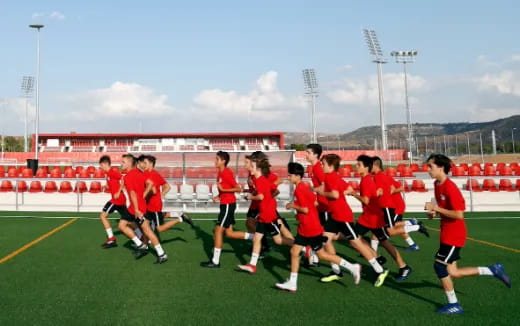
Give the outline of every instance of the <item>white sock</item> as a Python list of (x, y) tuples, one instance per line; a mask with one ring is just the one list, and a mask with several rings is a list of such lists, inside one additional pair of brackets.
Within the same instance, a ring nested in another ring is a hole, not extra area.
[(331, 263), (331, 267), (333, 272), (336, 274), (340, 274), (341, 272), (340, 266), (337, 264)]
[(252, 254), (250, 262), (251, 265), (256, 266), (259, 258), (259, 254), (253, 253)]
[(306, 247), (302, 247), (301, 252), (304, 256), (305, 255), (307, 250), (306, 251)]
[(354, 265), (350, 263), (346, 260), (345, 259), (341, 259), (340, 263), (339, 265), (344, 268), (348, 270), (351, 274), (353, 272), (354, 266)]
[(312, 263), (316, 264), (320, 263), (318, 262), (320, 261), (318, 256), (314, 250), (312, 250), (311, 259), (310, 259)]
[(112, 238), (114, 237), (113, 232), (111, 228), (109, 228), (105, 229), (105, 230), (107, 234), (107, 238)]
[(410, 246), (414, 245), (415, 244), (414, 240), (410, 237), (409, 237), (405, 239), (406, 243)]
[(159, 244), (155, 246), (154, 247), (156, 251), (158, 256), (161, 256), (165, 254), (165, 253), (161, 245)]
[(406, 233), (414, 232), (419, 230), (420, 228), (420, 226), (418, 225), (405, 225), (405, 227), (404, 228)]
[(247, 231), (244, 235), (244, 239), (247, 240), (253, 240), (254, 236), (254, 234), (252, 233), (247, 233)]
[(373, 258), (369, 260), (368, 260), (375, 272), (378, 273), (378, 274), (383, 272), (384, 271), (382, 267), (376, 259), (377, 258)]
[(213, 263), (218, 265), (219, 263), (221, 251), (223, 249), (219, 248), (214, 248), (212, 261)]
[(378, 240), (377, 240), (371, 240), (370, 243), (372, 248), (376, 253), (378, 248), (379, 242)]
[(175, 211), (171, 211), (173, 212), (168, 212), (170, 213), (170, 217), (175, 218), (175, 217), (180, 218), (181, 216), (182, 215)]
[(297, 283), (298, 275), (298, 273), (290, 273), (290, 282), (295, 283)]
[(138, 228), (134, 230), (134, 232), (138, 238), (141, 238), (143, 235), (142, 231), (140, 231), (142, 230)]
[(135, 237), (131, 239), (137, 247), (140, 247), (143, 243), (136, 235)]
[(180, 222), (183, 222), (183, 220), (182, 216), (178, 216), (177, 218), (178, 218)]
[(486, 275), (493, 276), (493, 274), (491, 270), (487, 267), (478, 267), (479, 275)]
[(456, 295), (454, 290), (450, 291), (447, 291), (445, 292), (448, 300), (448, 303), (453, 304), (458, 302)]

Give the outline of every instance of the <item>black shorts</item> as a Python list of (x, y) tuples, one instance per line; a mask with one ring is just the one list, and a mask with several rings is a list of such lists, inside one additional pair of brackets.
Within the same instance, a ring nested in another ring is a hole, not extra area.
[(220, 210), (216, 224), (221, 227), (225, 228), (229, 228), (231, 226), (235, 224), (235, 219), (234, 215), (236, 207), (236, 203), (233, 203), (229, 204), (221, 204), (220, 206)]
[(286, 227), (289, 231), (291, 231), (290, 227), (286, 219), (280, 216), (278, 212), (277, 213), (278, 217), (278, 221), (281, 221), (281, 223), (278, 223), (278, 224), (281, 229), (282, 225)]
[(330, 213), (328, 212), (318, 212), (321, 225), (323, 226), (321, 227), (325, 227), (326, 223), (330, 217)]
[(302, 247), (310, 246), (315, 252), (320, 250), (327, 241), (327, 237), (321, 235), (313, 237), (305, 237), (299, 234), (297, 234), (295, 238), (294, 244), (297, 245), (304, 246)]
[(257, 219), (259, 214), (259, 210), (258, 208), (254, 209), (253, 208), (249, 208), (247, 212), (246, 217), (249, 218)]
[(336, 234), (341, 233), (345, 236), (347, 240), (355, 240), (359, 237), (358, 236), (355, 229), (355, 225), (354, 223), (337, 221), (332, 218), (330, 218), (327, 222), (325, 226), (325, 232), (332, 233)]
[(392, 227), (395, 225), (397, 216), (394, 208), (383, 208), (383, 214), (386, 228), (387, 227)]
[(355, 231), (357, 232), (358, 236), (362, 236), (366, 234), (369, 231), (381, 242), (389, 239), (390, 237), (386, 231), (386, 228), (378, 228), (372, 229), (358, 223), (356, 223), (355, 226)]
[(139, 219), (138, 219), (133, 215), (128, 212), (126, 214), (122, 214), (120, 219), (130, 222), (133, 222), (138, 224), (139, 225), (141, 224)]
[(145, 218), (150, 221), (150, 222), (153, 227), (151, 228), (154, 228), (164, 223), (164, 213), (162, 212), (153, 212), (147, 211), (146, 215), (145, 213)]
[(103, 208), (102, 211), (107, 213), (110, 214), (111, 214), (116, 211), (121, 214), (127, 214), (127, 210), (126, 206), (122, 205), (117, 205), (109, 201), (108, 201)]
[(275, 236), (280, 234), (280, 228), (278, 224), (277, 225), (276, 221), (269, 223), (265, 223), (257, 222), (256, 228), (255, 232), (260, 233), (266, 235), (266, 234), (270, 234), (271, 236)]
[(440, 246), (435, 256), (435, 259), (441, 261), (446, 264), (450, 264), (460, 259), (460, 253), (461, 247), (458, 247), (441, 243), (440, 242)]
[(396, 212), (395, 216), (395, 220), (394, 218), (395, 223), (399, 222), (403, 220), (403, 215), (401, 214), (397, 214)]

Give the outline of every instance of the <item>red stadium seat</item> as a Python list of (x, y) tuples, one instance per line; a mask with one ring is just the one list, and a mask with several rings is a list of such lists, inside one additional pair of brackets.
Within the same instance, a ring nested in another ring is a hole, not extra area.
[(43, 191), (42, 186), (40, 181), (32, 181), (30, 184), (29, 192), (33, 193), (36, 192), (41, 192)]
[(3, 177), (5, 174), (5, 170), (4, 166), (0, 166), (0, 177)]
[(459, 176), (464, 176), (465, 174), (464, 168), (459, 166), (456, 166), (452, 168), (451, 173), (452, 171), (452, 176), (456, 177)]
[(341, 177), (345, 178), (349, 178), (351, 175), (351, 171), (349, 169), (341, 168), (337, 171), (339, 172)]
[(496, 165), (496, 170), (499, 171), (503, 168), (506, 167), (506, 164), (502, 162), (498, 163)]
[(408, 183), (408, 182), (404, 180), (402, 181), (401, 182), (401, 183), (404, 187), (404, 191), (407, 192), (411, 192), (411, 188)]
[(55, 181), (46, 181), (44, 189), (45, 194), (46, 193), (52, 193), (57, 191), (58, 190)]
[(111, 192), (109, 187), (108, 184), (106, 184), (103, 186), (104, 192), (105, 193), (109, 193)]
[(76, 176), (76, 174), (74, 170), (72, 169), (66, 169), (64, 172), (64, 178), (75, 178)]
[(414, 177), (414, 174), (410, 168), (410, 167), (405, 166), (401, 171), (400, 174), (401, 177)]
[(468, 175), (471, 176), (480, 176), (481, 173), (480, 166), (477, 166), (473, 165), (469, 167)]
[(353, 180), (348, 182), (350, 183), (350, 184), (355, 191), (359, 191), (360, 190), (359, 186), (359, 182), (357, 180)]
[(494, 166), (492, 165), (487, 165), (484, 169), (484, 175), (487, 176), (496, 176), (496, 170)]
[(89, 174), (93, 174), (96, 170), (97, 169), (93, 166), (89, 166), (88, 165), (87, 170)]
[(488, 163), (490, 162), (484, 164), (484, 169), (491, 166), (492, 167), (494, 167), (494, 164), (492, 163)]
[(15, 168), (9, 168), (7, 173), (7, 177), (11, 178), (15, 178), (19, 176), (19, 171)]
[(419, 168), (418, 164), (414, 163), (410, 165), (410, 168), (412, 172), (419, 172)]
[(497, 187), (495, 183), (494, 179), (484, 179), (483, 183), (482, 190), (487, 191), (495, 192), (498, 191)]
[(106, 174), (105, 175), (105, 171), (100, 168), (96, 169), (96, 170), (93, 175), (93, 178), (105, 178)]
[(61, 178), (62, 176), (62, 175), (61, 171), (59, 167), (56, 167), (52, 169), (50, 173), (50, 177), (53, 178)]
[(482, 169), (480, 163), (474, 163), (470, 166), (478, 168), (480, 171)]
[(102, 192), (102, 189), (101, 182), (97, 181), (93, 181), (90, 185), (90, 189), (89, 192), (92, 193), (98, 193)]
[(72, 192), (72, 187), (70, 182), (68, 181), (63, 181), (60, 183), (60, 187), (59, 192), (62, 193), (67, 193)]
[(387, 167), (385, 170), (385, 173), (389, 176), (393, 177), (397, 177), (397, 172), (396, 168), (391, 167)]
[(20, 192), (26, 192), (28, 191), (28, 187), (26, 181), (22, 180), (21, 180), (17, 182), (17, 191)]
[(7, 180), (3, 180), (0, 187), (0, 192), (8, 192), (13, 191), (13, 186), (11, 182), (12, 181)]
[(469, 168), (467, 163), (462, 163), (458, 165), (463, 168), (465, 172), (467, 172)]
[(90, 178), (91, 176), (91, 175), (88, 169), (85, 169), (81, 171), (79, 175), (79, 178)]
[(513, 162), (509, 164), (509, 166), (512, 170), (516, 170), (519, 166), (520, 165), (516, 162)]
[(343, 166), (343, 170), (348, 171), (349, 175), (352, 173), (353, 169), (353, 168), (351, 164), (346, 164)]
[(429, 190), (427, 190), (423, 181), (424, 180), (413, 180), (412, 183), (412, 191), (417, 192), (426, 192)]
[(406, 165), (402, 163), (401, 163), (397, 165), (397, 171), (400, 172), (406, 167)]
[(471, 184), (468, 179), (468, 181), (466, 184), (465, 189), (467, 190), (471, 190), (475, 192), (481, 192), (482, 190), (479, 185), (478, 180), (474, 179), (471, 179)]
[(520, 179), (517, 179), (516, 182), (515, 187), (516, 191), (520, 191)]
[(88, 192), (87, 185), (86, 187), (86, 182), (82, 181), (78, 181), (75, 186), (74, 191), (75, 192), (83, 193)]
[(421, 169), (422, 172), (427, 172), (428, 170), (428, 165), (427, 163), (423, 163)]
[(511, 192), (516, 190), (514, 189), (513, 188), (512, 183), (510, 179), (501, 179), (499, 182), (499, 190), (504, 191), (509, 191)]
[(25, 167), (22, 171), (22, 174), (21, 174), (23, 178), (31, 178), (33, 177), (33, 173), (32, 169), (26, 168)]
[(67, 171), (71, 171), (75, 173), (75, 170), (71, 167), (73, 166), (65, 166), (63, 170), (64, 171), (64, 175)]
[(498, 169), (499, 175), (502, 176), (512, 176), (513, 174), (513, 170), (508, 166), (503, 166), (502, 168)]
[(49, 175), (48, 174), (45, 169), (41, 168), (39, 168), (36, 173), (36, 177), (39, 178), (45, 178)]
[(76, 174), (80, 174), (84, 169), (84, 167), (82, 166), (76, 166), (75, 170)]

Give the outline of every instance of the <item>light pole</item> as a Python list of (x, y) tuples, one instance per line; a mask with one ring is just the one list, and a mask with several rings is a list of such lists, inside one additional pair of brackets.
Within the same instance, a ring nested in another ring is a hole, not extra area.
[(24, 133), (24, 152), (28, 152), (28, 101), (32, 94), (33, 89), (34, 85), (34, 78), (31, 76), (23, 76), (22, 83), (21, 87), (22, 95), (25, 99), (25, 110)]
[(39, 103), (39, 99), (40, 77), (40, 29), (45, 26), (41, 24), (32, 24), (28, 26), (37, 30), (37, 56), (36, 79), (36, 108), (35, 131), (35, 143), (33, 145), (35, 149), (35, 154), (36, 166), (38, 165), (39, 141), (39, 116), (40, 112)]
[(303, 69), (303, 78), (304, 82), (305, 94), (308, 98), (311, 104), (311, 143), (317, 143), (316, 130), (316, 114), (315, 112), (316, 108), (315, 103), (319, 93), (318, 89), (318, 85), (316, 77), (315, 70), (311, 68), (312, 69)]
[(518, 129), (515, 127), (511, 129), (512, 141), (512, 147), (513, 153), (517, 153), (515, 151), (515, 146), (514, 131), (514, 130)]
[(482, 136), (482, 132), (479, 132), (480, 143), (481, 155), (482, 164), (484, 165), (484, 161), (483, 146)]
[(412, 155), (413, 145), (413, 129), (411, 115), (411, 109), (409, 105), (408, 95), (407, 68), (407, 63), (413, 63), (419, 51), (412, 50), (414, 51), (392, 51), (391, 54), (395, 59), (397, 63), (403, 63), (404, 78), (405, 94), (405, 107), (407, 120), (408, 134), (409, 156), (410, 165), (413, 159)]
[(377, 64), (378, 78), (379, 99), (380, 115), (381, 134), (382, 144), (382, 148), (385, 152), (388, 148), (387, 139), (387, 133), (385, 120), (384, 103), (383, 79), (382, 76), (382, 64), (387, 62), (383, 55), (381, 47), (376, 35), (375, 30), (363, 29), (363, 31), (367, 44), (369, 51), (373, 58), (373, 62)]

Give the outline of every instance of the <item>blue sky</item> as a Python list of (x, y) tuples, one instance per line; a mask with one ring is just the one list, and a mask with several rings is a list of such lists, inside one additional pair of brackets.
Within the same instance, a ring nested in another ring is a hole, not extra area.
[(318, 131), (346, 132), (362, 126), (379, 123), (375, 66), (369, 58), (361, 31), (365, 26), (376, 30), (389, 63), (383, 66), (388, 123), (405, 122), (402, 67), (391, 60), (390, 50), (419, 49), (417, 61), (410, 67), (410, 94), (414, 122), (481, 121), (520, 113), (520, 45), (517, 41), (519, 5), (514, 1), (440, 1), (432, 2), (410, 1), (256, 1), (88, 1), (1, 1), (0, 6), (0, 72), (0, 108), (3, 117), (0, 128), (8, 134), (22, 134), (24, 102), (19, 98), (21, 77), (34, 74), (36, 34), (26, 26), (31, 23), (45, 23), (41, 33), (41, 132), (123, 132), (137, 131), (140, 121), (144, 131), (262, 131), (266, 130), (305, 131), (309, 129), (309, 109), (302, 95), (301, 69), (311, 67), (316, 69), (320, 85), (318, 104)]

